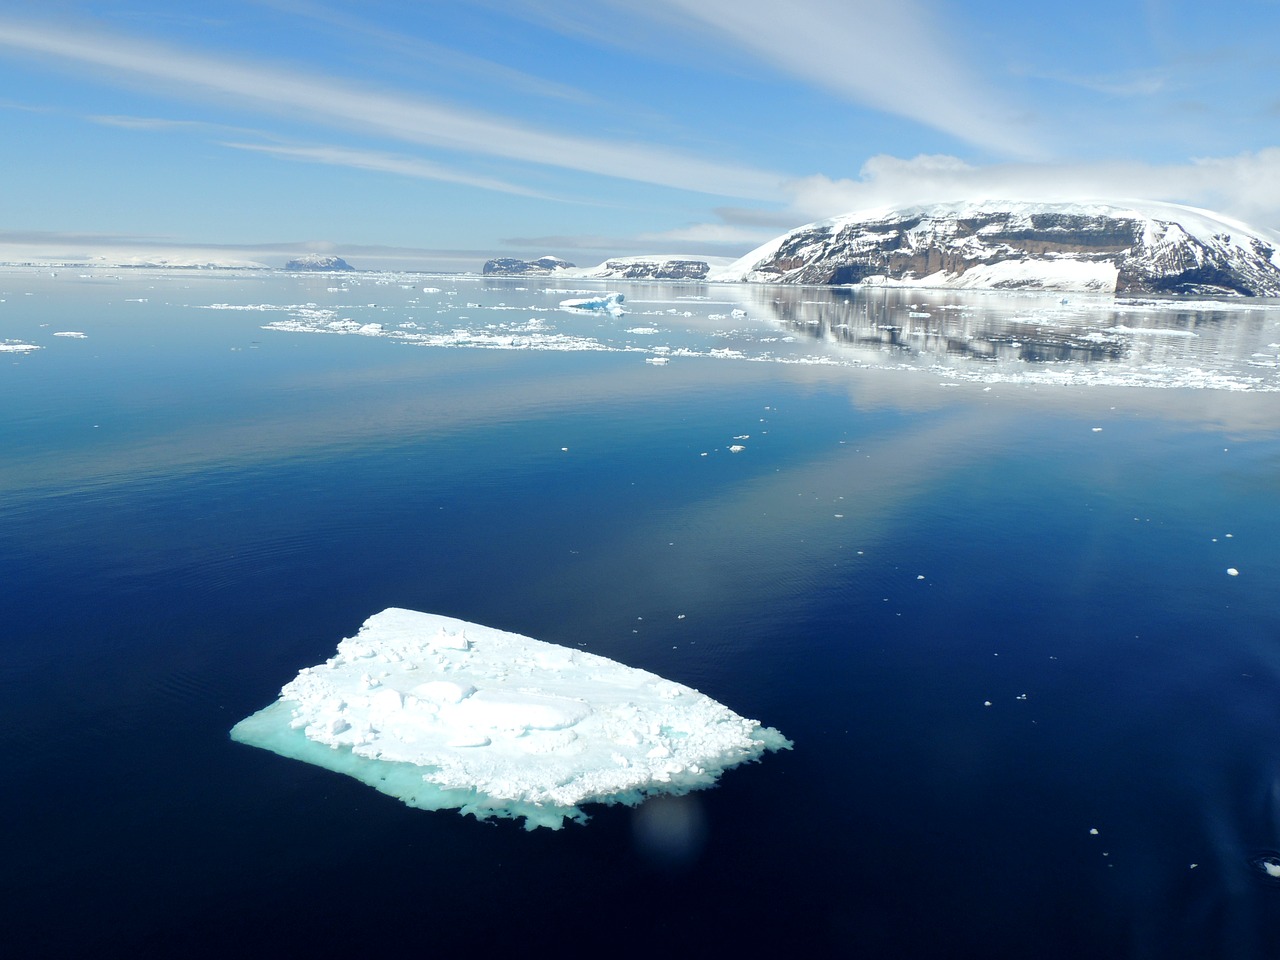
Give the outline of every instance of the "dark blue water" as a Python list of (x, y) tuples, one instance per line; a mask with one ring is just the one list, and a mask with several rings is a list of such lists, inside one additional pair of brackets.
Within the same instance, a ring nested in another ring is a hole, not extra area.
[[(638, 353), (448, 350), (378, 338), (264, 332), (269, 315), (195, 307), (340, 298), (316, 280), (172, 275), (111, 280), (5, 275), (0, 334), (44, 349), (0, 358), (0, 742), (6, 838), (0, 881), (6, 956), (304, 956), (689, 953), (964, 957), (1273, 957), (1280, 951), (1280, 888), (1254, 861), (1280, 848), (1280, 403), (1271, 393), (960, 380), (915, 370), (679, 358), (655, 368)], [(691, 803), (703, 839), (673, 859), (637, 841), (635, 810), (595, 807), (589, 824), (553, 832), (410, 809), (353, 781), (229, 741), (227, 731), (376, 611), (393, 605), (440, 612), (599, 653), (691, 685), (794, 739), (796, 748), (733, 771)], [(1228, 315), (1223, 324), (1271, 331), (1257, 314)], [(417, 294), (392, 283), (378, 298)]]

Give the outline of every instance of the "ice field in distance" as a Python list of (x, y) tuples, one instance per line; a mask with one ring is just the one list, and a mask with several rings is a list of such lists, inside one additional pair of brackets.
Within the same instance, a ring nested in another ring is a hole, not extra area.
[(600, 656), (449, 617), (391, 607), (367, 619), (356, 636), (339, 642), (336, 654), (323, 664), (305, 668), (282, 688), (279, 700), (235, 725), (231, 739), (349, 775), (414, 807), (430, 810), (453, 809), (479, 817), (523, 818), (527, 829), (543, 826), (559, 829), (566, 818), (584, 823), (583, 803), (637, 803), (659, 794), (678, 795), (713, 785), (723, 770), (793, 745), (780, 732), (743, 717), (692, 688)]

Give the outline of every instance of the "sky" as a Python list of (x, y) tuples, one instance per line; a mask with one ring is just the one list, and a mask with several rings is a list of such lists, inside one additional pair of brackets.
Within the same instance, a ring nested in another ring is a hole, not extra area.
[(979, 199), (1153, 199), (1206, 207), (1280, 235), (1280, 1), (1080, 0), (1051, 7), (1010, 0), (457, 0), (447, 3), (394, 0), (222, 0), (218, 5), (149, 0), (3, 0), (0, 17), (0, 259), (193, 255), (278, 265), (305, 252), (342, 256), (359, 269), (478, 270), (489, 257), (557, 255), (586, 266), (612, 256), (654, 254), (737, 256), (801, 223), (885, 205)]

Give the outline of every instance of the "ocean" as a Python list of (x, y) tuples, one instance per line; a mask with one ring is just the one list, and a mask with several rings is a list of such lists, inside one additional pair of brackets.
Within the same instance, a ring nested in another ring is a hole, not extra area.
[[(407, 275), (11, 268), (0, 271), (0, 739), (7, 832), (0, 876), (7, 957), (504, 955), (639, 956), (661, 951), (878, 957), (1276, 957), (1280, 943), (1280, 302), (1130, 301), (1042, 294), (719, 286)], [(554, 831), (410, 808), (351, 779), (230, 741), (229, 729), (389, 606), (440, 613), (593, 652), (692, 686), (795, 741), (684, 799), (588, 808), (591, 822)], [(615, 311), (561, 309), (561, 301), (622, 294)], [(684, 823), (676, 850), (653, 841), (654, 820)]]

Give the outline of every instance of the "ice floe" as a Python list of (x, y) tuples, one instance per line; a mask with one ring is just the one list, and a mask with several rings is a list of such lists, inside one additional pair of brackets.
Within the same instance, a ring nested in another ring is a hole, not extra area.
[(585, 820), (584, 803), (638, 803), (657, 794), (679, 795), (711, 786), (726, 769), (793, 745), (780, 732), (737, 714), (694, 689), (590, 653), (440, 615), (390, 608), (369, 618), (355, 637), (342, 640), (328, 662), (304, 669), (282, 688), (279, 700), (235, 725), (230, 734), (235, 740), (349, 775), (416, 808), (453, 809), (479, 817), (523, 818), (527, 829)]
[(559, 306), (563, 309), (574, 311), (602, 311), (618, 317), (624, 312), (622, 305), (625, 295), (618, 293), (603, 293), (598, 295), (582, 298), (567, 299), (560, 302)]

